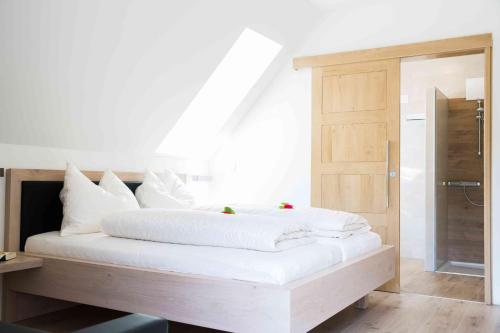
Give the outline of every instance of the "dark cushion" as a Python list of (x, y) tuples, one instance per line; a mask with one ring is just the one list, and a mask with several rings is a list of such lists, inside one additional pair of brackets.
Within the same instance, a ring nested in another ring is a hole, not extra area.
[(86, 328), (73, 332), (75, 333), (168, 333), (168, 322), (166, 319), (140, 314), (132, 314), (120, 318), (109, 321)]
[[(59, 194), (64, 184), (62, 181), (23, 181), (21, 185), (21, 218), (20, 243), (20, 250), (24, 251), (25, 243), (28, 237), (46, 232), (60, 230), (63, 214), (63, 209), (62, 204), (59, 198)], [(141, 183), (139, 182), (125, 182), (126, 185), (133, 193)]]

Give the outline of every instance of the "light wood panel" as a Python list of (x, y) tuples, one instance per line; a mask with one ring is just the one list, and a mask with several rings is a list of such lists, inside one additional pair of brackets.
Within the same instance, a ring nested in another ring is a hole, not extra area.
[(4, 262), (0, 262), (0, 274), (16, 271), (41, 267), (44, 259), (27, 256), (19, 255), (14, 259)]
[(333, 92), (329, 94), (323, 94), (323, 113), (335, 112), (364, 111), (370, 111), (384, 109), (386, 108), (386, 94), (387, 76), (385, 71), (372, 71), (374, 72), (356, 73), (340, 75), (335, 74), (333, 75), (323, 76), (323, 90)]
[[(367, 303), (368, 307), (364, 310), (358, 310), (352, 305), (309, 332), (312, 333), (352, 333), (381, 332), (394, 333), (398, 332), (435, 333), (449, 332), (458, 333), (496, 333), (500, 324), (500, 308), (472, 302), (410, 294), (398, 294), (378, 292), (373, 292), (368, 296)], [(105, 309), (84, 306), (80, 306), (75, 308), (21, 322), (20, 324), (57, 333), (69, 333), (92, 324), (115, 318), (125, 314)], [(176, 322), (169, 322), (169, 333), (223, 333), (223, 331), (183, 324)]]
[(424, 42), (361, 50), (311, 56), (299, 57), (293, 59), (293, 67), (296, 69), (307, 67), (321, 67), (331, 65), (383, 60), (406, 57), (411, 57), (428, 55), (445, 54), (449, 56), (455, 53), (462, 54), (464, 51), (477, 50), (481, 51), (492, 46), (492, 34), (484, 34), (453, 38)]
[[(394, 251), (394, 247), (390, 247), (390, 251), (381, 251), (377, 258), (373, 257), (369, 262), (363, 257), (354, 260), (357, 262), (364, 261), (365, 263), (362, 270), (354, 264), (341, 264), (343, 267), (336, 275), (321, 273), (317, 276), (314, 275), (305, 279), (306, 283), (299, 281), (299, 283), (290, 282), (290, 287), (294, 289), (290, 292), (291, 310), (291, 321), (292, 331), (297, 333), (306, 332), (310, 330), (329, 318), (330, 318), (332, 313), (336, 313), (353, 303), (352, 298), (362, 299), (367, 293), (366, 290), (373, 289), (373, 285), (381, 285), (390, 279), (395, 275)], [(344, 283), (349, 279), (349, 287)]]
[(324, 174), (321, 181), (322, 195), (322, 207), (327, 207), (331, 209), (348, 211), (358, 213), (372, 213), (385, 214), (386, 210), (385, 203), (385, 194), (384, 192), (386, 179), (385, 175), (369, 174)]
[[(399, 60), (359, 63), (347, 65), (332, 66), (313, 69), (312, 184), (312, 202), (313, 206), (359, 213), (367, 217), (374, 228), (381, 236), (384, 243), (395, 245), (398, 252), (399, 235)], [(398, 279), (383, 288), (392, 291), (398, 291)], [(390, 170), (395, 171), (395, 177), (389, 179), (387, 162)], [(388, 140), (391, 144), (388, 152)]]
[(491, 278), (491, 201), (491, 174), (492, 152), (492, 111), (492, 46), (484, 47), (485, 63), (485, 95), (484, 106), (485, 110), (484, 119), (484, 156), (483, 154), (484, 162), (484, 253), (485, 275), (485, 301), (488, 305), (492, 303)]
[[(359, 123), (353, 122), (349, 124), (346, 123), (338, 124), (333, 123), (322, 126), (321, 130), (322, 134), (322, 163), (341, 162), (357, 162), (361, 161), (368, 162), (381, 162), (385, 161), (386, 155), (386, 149), (387, 127), (386, 121), (378, 123)], [(354, 145), (358, 149), (351, 149)]]
[(418, 61), (435, 59), (439, 59), (451, 57), (458, 57), (463, 56), (480, 54), (484, 53), (484, 48), (476, 48), (478, 49), (473, 49), (460, 51), (456, 51), (437, 53), (428, 54), (419, 56), (410, 56), (402, 58), (401, 57), (401, 62), (411, 62)]
[(44, 264), (39, 269), (22, 272), (11, 272), (5, 279), (5, 286), (10, 298), (6, 310), (7, 317), (3, 320), (12, 321), (27, 319), (17, 304), (17, 296), (27, 294), (92, 305), (133, 313), (137, 312), (160, 316), (171, 320), (235, 332), (304, 332), (311, 329), (395, 276), (394, 254), (394, 247), (386, 246), (379, 249), (298, 280), (282, 285), (265, 284), (188, 274), (177, 273), (84, 261), (43, 256)]

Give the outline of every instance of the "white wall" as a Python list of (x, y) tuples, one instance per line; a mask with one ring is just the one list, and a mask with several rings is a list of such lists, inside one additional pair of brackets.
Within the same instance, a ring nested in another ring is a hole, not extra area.
[(256, 104), (252, 113), (247, 115), (234, 134), (219, 151), (211, 162), (211, 171), (215, 181), (212, 198), (216, 201), (258, 202), (258, 203), (290, 201), (297, 205), (308, 205), (310, 194), (309, 178), (304, 179), (303, 175), (310, 175), (310, 118), (308, 113), (303, 111), (309, 109), (310, 83), (310, 74), (308, 70), (297, 72), (291, 72), (286, 68), (269, 88), (275, 94), (267, 94)]
[[(409, 258), (424, 259), (426, 246), (425, 239), (425, 174), (425, 165), (426, 159), (425, 141), (426, 125), (425, 121), (406, 121), (405, 116), (409, 113), (405, 105), (401, 105), (401, 122), (400, 145), (401, 149), (400, 162), (400, 255), (404, 258)], [(425, 113), (425, 108), (418, 113)]]
[[(180, 173), (187, 173), (195, 175), (208, 175), (208, 163), (205, 161), (191, 161), (183, 160), (167, 157), (162, 157), (145, 154), (131, 154), (98, 152), (75, 150), (4, 144), (0, 144), (0, 166), (6, 169), (11, 168), (61, 169), (64, 169), (67, 161), (73, 162), (76, 166), (83, 170), (104, 170), (108, 168), (117, 171), (144, 171), (147, 167), (155, 171), (160, 171), (168, 167), (174, 171)], [(0, 248), (3, 249), (4, 213), (5, 178), (0, 178)]]
[[(229, 151), (236, 154), (235, 160), (237, 177), (233, 177), (221, 187), (217, 187), (215, 193), (224, 193), (224, 186), (231, 190), (233, 201), (241, 197), (248, 201), (274, 200), (285, 197), (302, 204), (309, 202), (310, 173), (310, 84), (308, 71), (294, 72), (289, 63), (245, 119), (230, 141), (251, 142)], [(352, 0), (347, 1), (321, 20), (297, 55), (310, 55), (385, 46), (490, 32), (497, 38), (500, 34), (500, 2), (496, 0), (432, 0), (410, 1), (393, 0), (375, 1)], [(494, 264), (500, 259), (500, 211), (495, 208), (500, 206), (500, 170), (500, 129), (500, 117), (493, 117), (493, 228), (492, 233), (493, 259), (493, 290), (495, 303), (500, 303), (500, 264)], [(500, 52), (493, 51), (493, 85), (500, 81)], [(493, 110), (500, 111), (500, 89), (493, 89)], [(237, 167), (250, 160), (256, 166), (243, 169)], [(221, 174), (227, 175), (230, 171), (222, 172), (222, 168), (216, 168), (221, 180)], [(227, 157), (226, 151), (222, 150), (217, 158)], [(281, 161), (275, 154), (283, 154)], [(249, 179), (261, 179), (256, 182)], [(268, 126), (271, 121), (275, 126)], [(286, 147), (283, 151), (276, 149)]]

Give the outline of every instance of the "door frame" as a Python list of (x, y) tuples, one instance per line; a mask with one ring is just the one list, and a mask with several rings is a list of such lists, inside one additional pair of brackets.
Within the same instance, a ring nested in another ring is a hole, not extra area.
[(468, 54), (483, 53), (485, 58), (485, 73), (484, 78), (485, 82), (484, 117), (484, 141), (483, 145), (484, 153), (483, 157), (484, 161), (484, 255), (485, 277), (485, 304), (492, 304), (491, 275), (491, 157), (492, 152), (491, 148), (492, 100), (492, 33), (484, 34), (407, 44), (355, 51), (299, 57), (293, 59), (293, 67), (297, 70), (303, 68), (316, 68), (334, 65), (383, 60), (399, 58), (401, 60), (414, 57), (431, 58), (445, 57)]

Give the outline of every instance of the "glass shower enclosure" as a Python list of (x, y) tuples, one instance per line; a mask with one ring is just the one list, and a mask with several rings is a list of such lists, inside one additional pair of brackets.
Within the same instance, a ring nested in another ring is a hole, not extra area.
[[(427, 89), (426, 160), (426, 239), (425, 270), (450, 273), (483, 276), (482, 250), (480, 247), (482, 234), (482, 212), (481, 207), (482, 191), (482, 159), (477, 154), (477, 143), (473, 139), (475, 133), (480, 145), (481, 138), (477, 136), (475, 122), (481, 126), (480, 119), (476, 119), (473, 103), (465, 100), (448, 99), (437, 87)], [(474, 202), (469, 196), (473, 192), (478, 202)]]
[(426, 246), (426, 250), (425, 267), (427, 271), (435, 271), (447, 262), (447, 242), (448, 238), (447, 231), (448, 210), (447, 199), (447, 178), (448, 142), (447, 138), (448, 126), (448, 98), (438, 89), (434, 87), (427, 90), (427, 100), (426, 165)]

